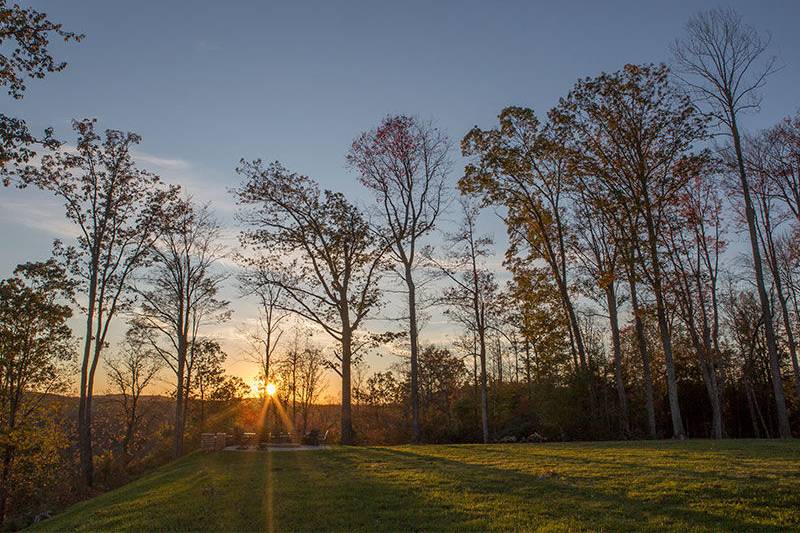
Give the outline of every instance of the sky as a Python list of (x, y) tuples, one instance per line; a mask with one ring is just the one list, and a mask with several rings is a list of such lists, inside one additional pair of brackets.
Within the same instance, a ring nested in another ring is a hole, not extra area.
[[(239, 159), (279, 160), (291, 170), (314, 177), (324, 188), (340, 190), (364, 206), (371, 200), (344, 163), (351, 140), (389, 114), (408, 114), (435, 121), (450, 137), (455, 147), (451, 181), (457, 180), (464, 165), (457, 153), (458, 141), (473, 126), (492, 127), (501, 108), (511, 105), (530, 106), (542, 117), (578, 79), (621, 68), (626, 63), (670, 62), (669, 45), (681, 35), (687, 19), (698, 10), (727, 5), (738, 10), (749, 24), (772, 35), (772, 50), (784, 67), (767, 82), (760, 113), (744, 117), (747, 130), (768, 127), (800, 107), (797, 88), (800, 84), (800, 1), (725, 2), (694, 1), (420, 2), (293, 2), (147, 1), (137, 2), (41, 0), (30, 3), (66, 28), (87, 35), (80, 44), (55, 45), (56, 56), (70, 63), (66, 71), (32, 81), (22, 102), (0, 95), (4, 112), (26, 119), (35, 132), (52, 125), (61, 139), (75, 142), (69, 127), (72, 118), (97, 117), (100, 127), (137, 132), (144, 138), (136, 153), (140, 166), (158, 172), (165, 180), (185, 186), (198, 200), (211, 202), (226, 228), (229, 241), (234, 241), (232, 188), (240, 182), (234, 171)], [(48, 257), (53, 239), (74, 236), (58, 201), (36, 190), (0, 189), (0, 276), (8, 276), (17, 263)], [(250, 381), (257, 371), (241, 356), (241, 332), (257, 316), (253, 303), (239, 298), (234, 287), (225, 288), (235, 314), (231, 322), (214, 330), (229, 353), (228, 370)], [(434, 316), (422, 334), (424, 339), (441, 343), (457, 334), (455, 327)], [(489, 212), (483, 218), (484, 231), (494, 234), (502, 254), (503, 227)], [(386, 356), (369, 362), (378, 369), (397, 361)]]

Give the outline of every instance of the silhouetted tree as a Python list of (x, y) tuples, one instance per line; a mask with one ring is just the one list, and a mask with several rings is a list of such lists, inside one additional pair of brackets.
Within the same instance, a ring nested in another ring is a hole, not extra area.
[[(62, 71), (67, 66), (66, 62), (59, 62), (51, 54), (51, 38), (56, 38), (65, 42), (81, 40), (84, 36), (63, 30), (61, 24), (51, 21), (45, 13), (30, 8), (24, 8), (17, 4), (8, 5), (7, 0), (0, 0), (0, 74), (0, 87), (6, 88), (8, 95), (14, 99), (19, 100), (23, 98), (26, 88), (26, 79), (41, 79), (50, 73)], [(38, 139), (30, 132), (26, 122), (22, 119), (0, 113), (0, 177), (5, 185), (9, 185), (16, 166), (26, 164), (34, 155), (33, 145), (41, 144), (54, 149), (59, 144), (52, 136), (52, 129), (47, 129), (42, 138)]]
[(26, 167), (22, 176), (23, 181), (51, 192), (63, 200), (67, 219), (76, 227), (78, 234), (75, 246), (64, 247), (56, 241), (56, 254), (63, 259), (85, 298), (83, 305), (86, 315), (83, 350), (80, 373), (78, 427), (82, 477), (85, 485), (91, 486), (93, 482), (93, 459), (91, 429), (94, 377), (106, 340), (110, 325), (118, 314), (129, 307), (129, 283), (134, 272), (145, 264), (153, 243), (161, 233), (177, 192), (176, 188), (165, 187), (157, 175), (137, 169), (130, 149), (142, 140), (138, 135), (108, 129), (102, 137), (95, 132), (95, 121), (89, 120), (72, 122), (79, 139), (74, 152), (58, 151), (43, 155), (39, 165)]
[(677, 41), (673, 47), (676, 65), (681, 79), (694, 96), (696, 101), (731, 137), (734, 154), (734, 167), (739, 179), (755, 272), (755, 281), (764, 318), (764, 325), (780, 433), (780, 438), (791, 438), (791, 432), (783, 387), (771, 305), (763, 270), (756, 217), (750, 190), (750, 185), (745, 166), (744, 152), (738, 118), (742, 112), (757, 109), (760, 103), (758, 92), (764, 85), (767, 78), (777, 70), (776, 58), (764, 56), (769, 47), (769, 39), (765, 39), (752, 27), (745, 24), (739, 14), (731, 9), (715, 9), (694, 15), (687, 24), (685, 38)]
[(449, 167), (449, 141), (443, 133), (431, 124), (406, 116), (391, 116), (384, 119), (376, 129), (361, 134), (353, 143), (347, 158), (349, 164), (359, 172), (360, 181), (375, 194), (383, 225), (375, 232), (378, 237), (386, 240), (386, 247), (398, 265), (394, 270), (406, 285), (407, 292), (410, 352), (410, 375), (412, 418), (412, 441), (420, 442), (418, 363), (419, 351), (417, 307), (417, 285), (414, 278), (420, 239), (433, 230), (443, 204), (445, 181)]
[(110, 394), (116, 395), (123, 411), (125, 431), (120, 445), (122, 451), (127, 461), (132, 456), (131, 449), (134, 443), (138, 426), (143, 414), (140, 402), (140, 398), (145, 389), (150, 385), (162, 367), (159, 359), (134, 332), (129, 332), (120, 352), (106, 360), (107, 374), (110, 385)]
[(353, 444), (351, 393), (351, 370), (354, 354), (354, 336), (367, 317), (379, 304), (378, 278), (385, 268), (382, 259), (386, 246), (375, 238), (361, 212), (340, 193), (321, 190), (310, 178), (289, 172), (278, 163), (264, 167), (260, 160), (250, 162), (242, 161), (237, 172), (245, 181), (235, 192), (241, 209), (238, 218), (249, 228), (241, 231), (242, 244), (258, 254), (248, 260), (249, 266), (264, 272), (264, 281), (281, 289), (279, 309), (291, 312), (318, 325), (339, 343), (338, 366), (342, 381), (341, 442), (345, 444)]
[(489, 321), (492, 315), (497, 312), (497, 285), (493, 275), (483, 264), (489, 255), (492, 244), (491, 238), (479, 235), (477, 228), (478, 208), (463, 197), (460, 202), (462, 213), (462, 222), (456, 232), (447, 236), (447, 243), (444, 257), (436, 257), (430, 249), (426, 250), (426, 257), (451, 284), (444, 290), (439, 300), (446, 308), (447, 314), (464, 326), (466, 330), (476, 335), (480, 368), (480, 402), (482, 433), (483, 442), (488, 444), (490, 437), (488, 395), (487, 356), (487, 335), (490, 325)]
[(182, 455), (186, 416), (186, 405), (192, 383), (192, 369), (202, 340), (201, 327), (216, 324), (229, 320), (228, 302), (220, 298), (218, 293), (226, 275), (216, 266), (226, 252), (220, 241), (221, 228), (207, 205), (196, 205), (190, 198), (178, 202), (167, 228), (152, 245), (152, 265), (137, 283), (137, 292), (141, 302), (134, 315), (133, 324), (175, 375), (176, 397), (173, 452), (176, 457)]

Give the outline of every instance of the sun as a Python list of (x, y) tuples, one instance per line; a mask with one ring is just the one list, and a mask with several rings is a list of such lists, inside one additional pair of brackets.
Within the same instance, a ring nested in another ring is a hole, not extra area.
[(274, 396), (276, 392), (276, 387), (274, 383), (268, 383), (266, 387), (266, 391), (269, 396)]

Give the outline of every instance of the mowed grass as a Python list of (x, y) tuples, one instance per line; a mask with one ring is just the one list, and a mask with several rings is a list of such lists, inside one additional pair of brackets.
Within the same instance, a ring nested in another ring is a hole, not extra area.
[(320, 451), (192, 454), (126, 486), (77, 505), (66, 512), (37, 526), (39, 530), (231, 531), (404, 530), (426, 531), (447, 530), (773, 530), (800, 529), (800, 443), (772, 441), (664, 441), (501, 445), (449, 445), (335, 448)]

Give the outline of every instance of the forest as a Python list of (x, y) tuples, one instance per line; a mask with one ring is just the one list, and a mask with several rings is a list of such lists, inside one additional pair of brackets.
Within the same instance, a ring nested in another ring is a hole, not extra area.
[[(73, 136), (57, 139), (53, 130), (32, 132), (25, 120), (6, 114), (32, 83), (44, 83), (69, 66), (51, 50), (61, 40), (76, 55), (85, 36), (32, 8), (0, 0), (0, 84), (12, 102), (0, 113), (2, 188), (43, 190), (58, 200), (75, 238), (55, 241), (46, 261), (22, 262), (0, 285), (0, 525), (14, 529), (197, 449), (203, 432), (288, 432), (303, 437), (313, 431), (343, 445), (473, 443), (662, 439), (792, 438), (800, 433), (800, 368), (797, 338), (800, 321), (800, 113), (788, 108), (783, 119), (763, 131), (746, 131), (741, 117), (759, 112), (763, 90), (783, 65), (766, 34), (728, 8), (696, 13), (672, 43), (669, 63), (628, 64), (581, 79), (549, 111), (512, 106), (497, 110), (497, 122), (455, 133), (413, 114), (387, 114), (342, 149), (349, 178), (361, 187), (363, 199), (330, 189), (264, 154), (266, 160), (244, 156), (232, 171), (237, 185), (222, 193), (237, 204), (234, 225), (223, 224), (214, 207), (137, 163), (138, 134), (99, 126), (92, 117), (72, 120)], [(258, 306), (256, 326), (241, 332), (250, 349), (230, 354), (209, 330), (236, 320), (227, 289)], [(256, 386), (225, 369), (232, 359), (244, 359), (259, 368)], [(452, 343), (433, 342), (425, 333), (433, 319), (452, 324)], [(375, 325), (394, 304), (401, 309), (387, 327)], [(506, 235), (491, 234), (489, 219), (500, 220)], [(170, 383), (167, 391), (155, 391), (156, 381)]]

